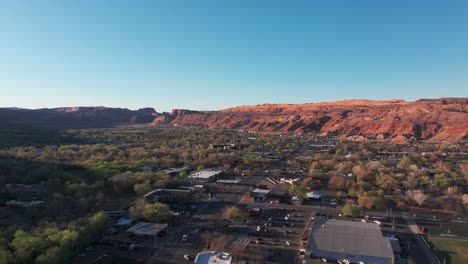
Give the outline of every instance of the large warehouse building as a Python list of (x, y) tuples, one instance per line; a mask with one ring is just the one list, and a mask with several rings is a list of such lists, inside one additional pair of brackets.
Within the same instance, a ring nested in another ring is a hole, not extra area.
[(306, 255), (315, 258), (324, 258), (330, 261), (341, 261), (346, 260), (350, 263), (381, 264), (390, 264), (394, 263), (394, 253), (389, 238), (383, 236), (379, 225), (372, 223), (367, 223), (329, 219), (317, 217), (314, 222), (307, 244), (306, 251)]

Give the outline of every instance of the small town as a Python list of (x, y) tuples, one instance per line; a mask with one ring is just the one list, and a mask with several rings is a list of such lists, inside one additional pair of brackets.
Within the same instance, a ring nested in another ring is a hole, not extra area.
[(468, 1), (369, 1), (227, 1), (203, 0), (191, 1), (67, 0), (0, 1), (0, 264), (466, 264), (468, 259)]
[[(449, 207), (445, 205), (431, 207), (426, 201), (439, 199), (436, 194), (449, 192), (452, 199), (466, 192), (463, 178), (450, 180), (460, 183), (453, 187), (446, 185), (446, 190), (435, 189), (430, 193), (423, 194), (414, 186), (394, 180), (404, 173), (423, 175), (435, 180), (447, 165), (465, 161), (468, 154), (455, 147), (435, 150), (433, 145), (412, 143), (405, 145), (380, 145), (340, 141), (335, 138), (310, 135), (257, 134), (250, 132), (229, 132), (237, 140), (233, 143), (206, 143), (206, 152), (216, 155), (217, 159), (206, 158), (186, 166), (168, 167), (158, 162), (135, 167), (135, 171), (118, 173), (108, 179), (105, 184), (115, 194), (132, 187), (137, 196), (124, 198), (121, 203), (103, 206), (102, 217), (108, 223), (90, 239), (90, 245), (77, 249), (73, 263), (318, 263), (326, 262), (345, 263), (437, 263), (442, 262), (434, 256), (432, 240), (441, 239), (460, 239), (468, 236), (466, 226), (467, 217), (462, 206)], [(48, 184), (5, 184), (2, 191), (19, 200), (6, 200), (1, 222), (5, 222), (16, 213), (42, 215), (34, 210), (48, 209), (54, 201), (47, 194)], [(145, 136), (126, 144), (133, 146), (156, 131), (146, 128), (141, 131)], [(149, 182), (162, 178), (168, 184), (155, 188)], [(118, 129), (109, 131), (123, 138), (132, 133)], [(377, 173), (376, 182), (365, 182), (368, 173)], [(213, 139), (225, 132), (208, 132)], [(141, 185), (129, 179), (145, 178)], [(454, 176), (459, 168), (451, 167)], [(195, 148), (201, 148), (202, 144), (194, 144)], [(160, 131), (174, 130), (166, 127)]]

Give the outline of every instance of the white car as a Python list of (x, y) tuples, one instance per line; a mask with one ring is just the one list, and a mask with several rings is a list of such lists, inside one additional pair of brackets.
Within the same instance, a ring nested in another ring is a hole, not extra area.
[(375, 220), (373, 222), (379, 225), (379, 226), (382, 225), (382, 222)]
[(188, 240), (188, 235), (186, 234), (185, 233), (182, 237), (182, 240), (180, 241), (185, 242)]

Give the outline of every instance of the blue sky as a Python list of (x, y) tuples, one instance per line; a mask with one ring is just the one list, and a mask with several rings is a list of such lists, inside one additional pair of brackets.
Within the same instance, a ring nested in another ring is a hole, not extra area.
[(468, 97), (468, 1), (348, 1), (278, 1), (272, 0), (194, 1), (96, 1), (0, 0), (0, 107), (13, 106), (33, 108), (45, 107), (102, 105), (135, 109), (148, 106), (164, 112), (174, 108), (205, 109), (219, 109), (231, 106), (264, 103), (300, 103), (362, 98), (369, 99), (397, 99), (415, 100), (421, 98), (452, 97)]

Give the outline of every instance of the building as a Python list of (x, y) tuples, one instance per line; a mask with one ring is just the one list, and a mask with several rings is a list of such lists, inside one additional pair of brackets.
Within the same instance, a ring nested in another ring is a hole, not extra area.
[(390, 264), (394, 263), (395, 259), (391, 243), (389, 238), (383, 236), (379, 225), (372, 223), (367, 223), (351, 221), (337, 220), (317, 217), (314, 222), (306, 246), (306, 255), (315, 258), (323, 258), (329, 261), (340, 261), (347, 260), (351, 263), (382, 264)]
[(308, 191), (306, 195), (308, 199), (313, 200), (320, 200), (322, 197), (320, 193), (315, 191), (310, 191), (309, 193)]
[(176, 168), (172, 168), (166, 169), (162, 171), (165, 175), (173, 176), (177, 176), (181, 174), (179, 173), (186, 172), (184, 173), (188, 173), (193, 169), (189, 166), (184, 166), (186, 167)]
[(303, 198), (298, 196), (293, 196), (291, 200), (291, 204), (294, 205), (302, 205), (303, 201)]
[(198, 253), (194, 261), (194, 263), (199, 264), (231, 264), (232, 258), (233, 257), (229, 254), (224, 252), (206, 251), (207, 252), (202, 252)]
[(198, 171), (191, 174), (186, 178), (193, 184), (202, 184), (210, 182), (214, 182), (218, 177), (218, 175), (223, 171), (211, 169), (205, 169), (207, 170)]
[(28, 208), (36, 207), (44, 204), (44, 201), (37, 201), (37, 200), (26, 202), (22, 202), (14, 200), (12, 200), (5, 203), (7, 204), (5, 205), (15, 207), (15, 206), (19, 207)]
[(144, 195), (144, 197), (146, 201), (151, 203), (160, 202), (186, 202), (191, 201), (192, 197), (192, 190), (182, 189), (156, 189)]
[(144, 236), (154, 236), (158, 234), (160, 232), (166, 229), (168, 225), (166, 224), (160, 224), (144, 222), (140, 222), (135, 225), (131, 227), (126, 231), (135, 235)]
[(270, 190), (266, 189), (263, 189), (257, 188), (251, 191), (251, 195), (254, 199), (255, 202), (260, 202), (266, 200), (266, 199), (269, 195), (270, 194)]
[(261, 181), (256, 185), (258, 188), (265, 189), (269, 189), (271, 193), (272, 196), (276, 196), (280, 197), (285, 195), (289, 197), (288, 192), (290, 185), (286, 183), (278, 181), (270, 177), (267, 178)]

